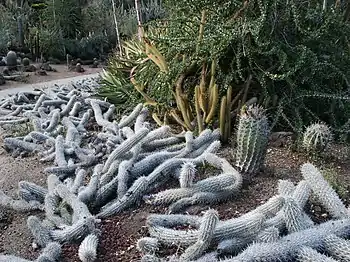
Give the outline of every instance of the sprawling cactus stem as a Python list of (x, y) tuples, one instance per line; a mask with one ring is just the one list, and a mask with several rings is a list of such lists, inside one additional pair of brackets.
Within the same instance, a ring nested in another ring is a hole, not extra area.
[(149, 133), (149, 129), (145, 128), (141, 128), (134, 136), (129, 138), (126, 140), (121, 144), (112, 152), (108, 158), (102, 171), (103, 173), (108, 171), (109, 168), (114, 161), (115, 160), (120, 157), (127, 152), (144, 138)]
[[(241, 238), (230, 238), (232, 239), (227, 239), (219, 242), (217, 249), (218, 254), (223, 255), (228, 255), (228, 254), (232, 255), (236, 255), (242, 250), (250, 243), (249, 239)], [(259, 236), (258, 234), (258, 238), (259, 240)]]
[(42, 247), (46, 247), (52, 240), (50, 236), (50, 231), (42, 225), (42, 224), (38, 217), (34, 216), (29, 216), (27, 220), (27, 225), (29, 229), (34, 237), (36, 244), (37, 244)]
[(93, 175), (90, 177), (90, 181), (88, 185), (82, 190), (79, 192), (78, 196), (79, 200), (86, 204), (92, 202), (93, 198), (96, 196), (99, 184), (99, 181), (103, 167), (102, 163), (94, 167)]
[(40, 186), (30, 182), (24, 181), (20, 181), (18, 184), (18, 188), (26, 190), (31, 193), (30, 194), (34, 195), (39, 202), (44, 202), (45, 195), (48, 193), (48, 190)]
[(58, 126), (60, 119), (60, 114), (59, 110), (57, 110), (53, 112), (52, 117), (50, 121), (49, 125), (46, 129), (45, 131), (47, 132), (51, 132)]
[(51, 242), (44, 248), (41, 254), (35, 262), (51, 262), (60, 261), (61, 253), (61, 247), (59, 243), (55, 242)]
[(94, 262), (97, 258), (98, 237), (96, 234), (95, 234), (89, 234), (89, 235), (85, 237), (85, 238), (82, 242), (79, 247), (78, 253), (79, 257), (82, 262)]
[(75, 240), (79, 240), (89, 234), (95, 231), (95, 224), (96, 220), (95, 218), (91, 216), (92, 217), (83, 218), (78, 221), (74, 222), (72, 226), (67, 226), (63, 228), (65, 229), (59, 230), (52, 230), (50, 233), (51, 238), (55, 241), (62, 243), (67, 243), (71, 242)]
[(290, 232), (296, 232), (305, 229), (309, 227), (308, 221), (305, 221), (301, 207), (298, 204), (293, 198), (287, 197), (285, 199), (285, 203), (283, 209), (283, 213), (287, 229)]
[(182, 188), (187, 188), (192, 186), (194, 178), (196, 171), (195, 165), (193, 163), (189, 162), (183, 165), (181, 169), (179, 179), (181, 189)]
[(236, 159), (236, 166), (244, 173), (248, 175), (248, 181), (251, 176), (258, 172), (264, 161), (266, 153), (269, 133), (270, 131), (267, 118), (264, 113), (264, 111), (261, 107), (255, 106), (250, 106), (248, 107), (244, 107), (241, 112), (237, 132), (237, 146), (235, 155)]
[(349, 235), (350, 229), (350, 219), (345, 219), (343, 220), (334, 220), (326, 222), (315, 227), (290, 234), (283, 237), (279, 241), (271, 243), (256, 243), (251, 245), (236, 257), (232, 258), (232, 261), (249, 262), (282, 261), (295, 261), (298, 255), (298, 252), (303, 245), (318, 249), (323, 247), (325, 238), (330, 234), (334, 234), (340, 237)]
[(157, 252), (159, 248), (159, 243), (157, 239), (156, 238), (148, 237), (144, 237), (140, 239), (139, 239), (137, 243), (137, 248), (142, 252), (148, 254), (153, 254)]
[(118, 127), (121, 128), (122, 128), (129, 125), (131, 122), (135, 120), (138, 115), (139, 115), (143, 108), (143, 106), (141, 103), (137, 105), (130, 114), (130, 115), (124, 118), (119, 122)]
[(145, 254), (147, 255), (143, 256), (140, 262), (162, 262), (163, 260), (159, 258), (154, 255), (150, 254)]
[(4, 141), (4, 145), (9, 148), (12, 149), (16, 149), (18, 148), (24, 150), (28, 152), (38, 152), (43, 151), (43, 147), (41, 145), (29, 142), (23, 141), (17, 138), (5, 138)]
[(324, 151), (329, 143), (332, 139), (333, 136), (331, 131), (329, 127), (328, 126), (324, 124), (317, 123), (311, 125), (307, 127), (303, 135), (302, 145), (307, 151), (312, 152), (317, 152)]
[(305, 163), (301, 168), (301, 171), (305, 180), (307, 181), (313, 192), (317, 197), (318, 199), (331, 215), (336, 218), (346, 218), (350, 217), (348, 211), (337, 194), (330, 186), (323, 177), (320, 171), (316, 167), (309, 163)]
[(219, 220), (217, 211), (213, 210), (207, 210), (202, 219), (202, 222), (199, 228), (199, 233), (197, 242), (187, 248), (180, 258), (186, 261), (195, 259), (201, 256), (209, 246), (212, 240), (214, 234), (215, 228)]
[(342, 261), (350, 261), (350, 241), (341, 238), (337, 236), (333, 234), (328, 236), (325, 239), (325, 248), (330, 255), (336, 259)]
[(122, 198), (111, 202), (107, 205), (102, 208), (100, 213), (96, 216), (99, 218), (105, 218), (116, 214), (131, 206), (133, 204), (138, 200), (139, 200), (146, 190), (148, 185), (149, 185), (146, 177), (140, 177), (140, 178), (136, 180), (126, 193)]
[(18, 212), (25, 212), (37, 210), (41, 210), (43, 209), (43, 205), (40, 202), (36, 201), (30, 201), (28, 202), (24, 200), (17, 200), (13, 199), (5, 194), (4, 192), (0, 190), (0, 207), (3, 207), (12, 209)]
[(295, 186), (294, 185), (291, 181), (287, 180), (279, 180), (278, 183), (278, 194), (284, 196), (289, 196), (294, 193), (292, 192), (295, 190)]
[(270, 227), (263, 230), (258, 234), (256, 239), (257, 242), (261, 242), (268, 243), (277, 241), (279, 238), (279, 230), (275, 227)]
[[(60, 261), (61, 253), (61, 247), (59, 243), (53, 242), (51, 242), (43, 249), (41, 254), (40, 255), (34, 262), (56, 262)], [(0, 262), (33, 262), (33, 261), (14, 256), (10, 255), (1, 255), (0, 253)]]
[(338, 262), (338, 260), (335, 260), (329, 257), (318, 252), (314, 249), (309, 247), (302, 247), (298, 252), (297, 261), (300, 262)]

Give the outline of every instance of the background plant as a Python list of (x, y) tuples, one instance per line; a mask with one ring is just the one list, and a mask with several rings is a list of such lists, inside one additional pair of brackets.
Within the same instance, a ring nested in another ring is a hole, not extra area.
[[(254, 97), (258, 97), (258, 103), (267, 108), (274, 127), (280, 129), (291, 129), (299, 132), (303, 126), (316, 121), (323, 121), (330, 125), (338, 136), (342, 134), (346, 137), (349, 131), (349, 120), (350, 115), (348, 99), (349, 85), (349, 44), (350, 28), (346, 18), (346, 7), (330, 1), (323, 8), (321, 1), (309, 1), (308, 4), (294, 0), (288, 2), (277, 0), (229, 1), (225, 0), (217, 1), (164, 1), (166, 9), (171, 11), (166, 19), (150, 23), (163, 33), (156, 35), (150, 35), (146, 38), (155, 46), (164, 58), (169, 71), (165, 72), (150, 64), (147, 69), (133, 71), (134, 80), (144, 87), (146, 94), (160, 105), (173, 106), (177, 104), (173, 95), (176, 85), (180, 82), (183, 89), (193, 94), (195, 86), (199, 85), (203, 63), (209, 64), (216, 60), (215, 80), (221, 97), (231, 85), (233, 97), (238, 96), (237, 108), (229, 109), (236, 112), (244, 102)], [(206, 12), (204, 29), (200, 29), (203, 11)], [(157, 112), (164, 115), (167, 110), (156, 108)]]

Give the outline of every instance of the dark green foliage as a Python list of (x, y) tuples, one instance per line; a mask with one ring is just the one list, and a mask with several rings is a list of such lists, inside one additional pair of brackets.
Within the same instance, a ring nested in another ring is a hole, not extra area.
[[(350, 74), (350, 51), (349, 47), (350, 25), (344, 18), (344, 8), (334, 6), (334, 2), (328, 4), (324, 11), (320, 1), (311, 1), (305, 2), (294, 0), (287, 1), (273, 0), (231, 1), (226, 0), (208, 1), (166, 0), (165, 4), (170, 13), (166, 23), (162, 21), (153, 24), (160, 29), (164, 29), (160, 36), (150, 36), (156, 47), (162, 46), (162, 53), (166, 58), (169, 68), (169, 74), (147, 71), (137, 72), (136, 77), (139, 82), (147, 82), (149, 94), (156, 100), (169, 104), (171, 95), (165, 94), (173, 88), (180, 74), (187, 71), (192, 65), (196, 65), (194, 70), (185, 82), (185, 88), (189, 88), (199, 81), (199, 73), (202, 62), (217, 59), (216, 81), (219, 87), (233, 86), (233, 94), (237, 94), (249, 76), (254, 76), (246, 98), (257, 96), (259, 103), (268, 109), (274, 127), (299, 131), (303, 126), (315, 121), (324, 121), (334, 129), (337, 135), (349, 133), (350, 107), (348, 93), (350, 86), (348, 78)], [(201, 14), (203, 10), (207, 11), (206, 21), (202, 40), (197, 44)], [(225, 92), (225, 88), (220, 88), (220, 92)], [(186, 86), (186, 81), (191, 83)]]

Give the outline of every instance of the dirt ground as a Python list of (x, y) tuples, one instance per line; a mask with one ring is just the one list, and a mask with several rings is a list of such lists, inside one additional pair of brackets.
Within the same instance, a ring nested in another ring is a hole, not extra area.
[[(42, 76), (38, 75), (34, 72), (28, 72), (22, 73), (26, 76), (25, 78), (25, 82), (13, 81), (6, 81), (5, 85), (0, 85), (0, 90), (22, 86), (25, 84), (32, 84), (44, 82), (61, 79), (73, 77), (81, 75), (85, 75), (97, 73), (102, 71), (102, 67), (96, 68), (91, 68), (87, 65), (83, 66), (86, 72), (80, 73), (74, 71), (70, 71), (68, 70), (66, 65), (61, 64), (57, 64), (57, 65), (52, 64), (51, 67), (57, 70), (57, 72), (47, 72), (47, 76)], [(33, 63), (38, 69), (40, 65), (41, 64), (37, 64)], [(1, 73), (4, 67), (0, 66), (0, 73)]]
[[(350, 169), (350, 149), (342, 145), (334, 145), (324, 156), (316, 158), (307, 157), (302, 153), (295, 152), (288, 145), (270, 146), (267, 154), (265, 167), (242, 191), (234, 200), (211, 207), (219, 211), (220, 219), (224, 220), (239, 216), (253, 209), (267, 200), (277, 192), (277, 184), (279, 179), (288, 179), (294, 182), (301, 181), (300, 165), (309, 161), (321, 168), (331, 168), (334, 172), (333, 185), (340, 186), (343, 190), (342, 200), (349, 206), (350, 200), (350, 177), (347, 173)], [(141, 255), (135, 246), (138, 239), (147, 235), (147, 229), (145, 225), (145, 220), (150, 213), (166, 213), (167, 209), (163, 207), (150, 207), (143, 203), (138, 207), (124, 212), (114, 217), (103, 220), (100, 226), (103, 236), (100, 241), (98, 251), (98, 261), (104, 262), (125, 261), (139, 261)], [(37, 254), (31, 247), (31, 237), (25, 224), (28, 214), (16, 214), (11, 211), (6, 211), (2, 218), (0, 217), (0, 252), (15, 254), (31, 259), (35, 258)], [(0, 154), (1, 171), (0, 182), (0, 189), (14, 196), (17, 187), (17, 183), (21, 180), (27, 180), (41, 184), (45, 184), (46, 175), (42, 171), (45, 166), (39, 163), (37, 158), (33, 157), (18, 159), (14, 159), (7, 154)], [(306, 210), (316, 223), (327, 220), (328, 215), (317, 202), (311, 201)], [(77, 254), (78, 245), (64, 245), (62, 262), (76, 262), (80, 261)], [(190, 214), (199, 214), (210, 207), (206, 206), (196, 206), (186, 210)], [(231, 148), (225, 146), (219, 154), (232, 162), (232, 155)], [(201, 174), (201, 178), (211, 175), (213, 171), (208, 170)], [(177, 247), (167, 250), (167, 255), (176, 252)]]

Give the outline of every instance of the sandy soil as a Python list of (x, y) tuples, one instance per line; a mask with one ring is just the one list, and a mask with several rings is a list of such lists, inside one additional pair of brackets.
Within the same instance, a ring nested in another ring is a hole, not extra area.
[[(59, 65), (52, 65), (50, 66), (57, 70), (57, 72), (47, 72), (47, 76), (41, 76), (34, 73), (36, 72), (28, 72), (24, 73), (24, 75), (28, 75), (25, 82), (11, 81), (6, 81), (6, 84), (0, 86), (0, 90), (12, 88), (15, 88), (19, 86), (23, 86), (23, 84), (32, 84), (45, 82), (55, 80), (73, 77), (83, 75), (85, 75), (97, 73), (102, 71), (102, 68), (91, 68), (90, 69), (88, 65), (82, 67), (86, 70), (82, 73), (78, 73), (74, 71), (70, 71), (68, 70), (66, 65), (61, 64)], [(40, 64), (34, 64), (38, 69), (40, 66)], [(0, 67), (0, 73), (1, 73), (4, 67)]]

